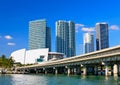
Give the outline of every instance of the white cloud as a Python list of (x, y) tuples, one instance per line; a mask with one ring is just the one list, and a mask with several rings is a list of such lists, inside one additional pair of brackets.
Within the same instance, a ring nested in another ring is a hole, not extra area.
[(9, 42), (9, 43), (6, 44), (10, 46), (15, 46), (15, 43), (13, 43)]
[(84, 27), (86, 25), (82, 24), (75, 24), (76, 29), (77, 28), (80, 27)]
[(75, 30), (77, 33), (80, 28), (86, 26), (83, 24), (77, 24), (79, 23), (75, 24)]
[(10, 35), (6, 35), (4, 38), (8, 40), (13, 39)]
[(114, 30), (119, 30), (120, 28), (119, 26), (115, 25), (111, 25), (109, 28), (109, 29)]
[(87, 32), (91, 32), (95, 31), (95, 27), (92, 27), (88, 28), (84, 27), (80, 30)]

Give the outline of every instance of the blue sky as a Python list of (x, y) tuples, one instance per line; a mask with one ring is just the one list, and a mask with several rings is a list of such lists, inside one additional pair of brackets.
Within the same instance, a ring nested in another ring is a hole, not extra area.
[(48, 26), (51, 27), (52, 31), (52, 51), (55, 51), (55, 22), (58, 20), (64, 20), (68, 21), (71, 20), (75, 22), (76, 24), (76, 53), (77, 55), (82, 54), (83, 34), (83, 33), (88, 32), (92, 32), (95, 36), (95, 24), (98, 22), (107, 22), (109, 26), (109, 35), (110, 47), (115, 46), (120, 44), (120, 37), (119, 39), (120, 33), (120, 0), (0, 0), (0, 55), (4, 54), (8, 56), (9, 58), (10, 53), (16, 50), (23, 48), (28, 48), (28, 22), (32, 20), (41, 19), (45, 18), (47, 21)]

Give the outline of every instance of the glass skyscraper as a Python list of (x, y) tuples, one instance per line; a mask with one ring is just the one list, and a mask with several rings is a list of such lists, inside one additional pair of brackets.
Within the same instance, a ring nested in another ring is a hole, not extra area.
[(108, 24), (106, 23), (96, 23), (96, 50), (100, 50), (106, 48), (110, 47), (109, 46), (109, 37), (108, 28)]
[(94, 38), (93, 34), (89, 33), (85, 33), (83, 37), (84, 41), (84, 47), (83, 45), (84, 53), (86, 53), (93, 52), (94, 50)]
[(51, 51), (51, 30), (48, 26), (47, 28), (46, 20), (44, 19), (40, 19), (42, 20), (38, 20), (30, 21), (29, 24), (29, 49), (36, 49), (45, 48), (49, 48), (49, 51)]
[(74, 22), (71, 21), (67, 22), (63, 20), (60, 20), (56, 22), (56, 51), (59, 52), (63, 53), (67, 56), (65, 57), (70, 57), (75, 56), (76, 53), (74, 52), (76, 52), (75, 47), (75, 26)]

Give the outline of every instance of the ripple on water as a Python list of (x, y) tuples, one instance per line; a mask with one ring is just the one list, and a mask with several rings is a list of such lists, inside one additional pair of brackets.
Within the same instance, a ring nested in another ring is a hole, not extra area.
[(79, 76), (71, 75), (73, 76), (60, 75), (54, 76), (56, 75), (32, 75), (16, 74), (10, 74), (12, 75), (8, 74), (10, 75), (0, 75), (0, 85), (120, 85), (120, 78), (118, 77), (112, 77), (96, 76), (81, 76), (77, 75)]

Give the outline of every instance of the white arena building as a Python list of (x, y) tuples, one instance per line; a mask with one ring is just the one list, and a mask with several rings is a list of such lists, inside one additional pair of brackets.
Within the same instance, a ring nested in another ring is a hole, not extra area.
[(47, 52), (50, 50), (47, 48), (43, 48), (45, 49), (38, 49), (30, 50), (22, 49), (15, 51), (11, 53), (11, 57), (13, 58), (13, 61), (14, 59), (16, 63), (27, 64), (32, 64), (48, 61), (61, 59), (65, 57), (63, 53), (51, 52)]

